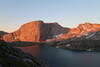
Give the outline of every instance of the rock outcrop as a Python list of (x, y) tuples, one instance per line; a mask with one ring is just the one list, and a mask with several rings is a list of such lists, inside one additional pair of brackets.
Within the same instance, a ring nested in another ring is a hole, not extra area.
[(48, 64), (41, 60), (37, 58), (32, 56), (32, 55), (25, 53), (19, 49), (11, 46), (11, 45), (5, 42), (0, 40), (0, 67), (49, 67)]
[(47, 39), (55, 38), (56, 37), (67, 32), (67, 30), (58, 24), (56, 23), (45, 23), (42, 21), (34, 21), (27, 23), (23, 25), (22, 25), (20, 29), (12, 33), (4, 35), (3, 38), (3, 40), (7, 41), (6, 42), (21, 41), (35, 42), (39, 42), (44, 41)]

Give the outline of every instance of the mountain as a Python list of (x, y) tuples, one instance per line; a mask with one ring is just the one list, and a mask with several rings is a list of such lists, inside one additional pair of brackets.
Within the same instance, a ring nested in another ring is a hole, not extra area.
[(46, 23), (42, 21), (31, 21), (33, 22), (29, 22), (21, 26), (18, 30), (8, 34), (5, 34), (2, 39), (6, 41), (7, 42), (19, 41), (34, 42), (49, 41), (57, 40), (66, 39), (79, 39), (86, 38), (91, 39), (87, 37), (91, 37), (93, 39), (100, 39), (96, 37), (100, 36), (98, 35), (97, 34), (97, 30), (99, 33), (100, 29), (100, 24), (95, 24), (87, 22), (83, 24), (79, 24), (77, 27), (73, 28), (69, 28), (60, 26), (59, 24), (54, 22), (55, 23)]
[(75, 28), (70, 29), (69, 32), (64, 34), (60, 36), (56, 39), (50, 39), (52, 40), (46, 43), (46, 44), (51, 46), (59, 48), (63, 48), (73, 50), (78, 50), (93, 51), (100, 51), (100, 24), (85, 23), (83, 24), (81, 24)]
[(69, 32), (64, 34), (57, 38), (63, 39), (67, 39), (75, 37), (79, 37), (86, 34), (90, 32), (93, 32), (100, 31), (100, 24), (96, 24), (88, 23), (83, 23), (85, 24), (80, 24), (75, 28), (70, 29)]
[(68, 32), (67, 28), (64, 28), (57, 23), (45, 23), (42, 21), (34, 21), (27, 23), (21, 26), (20, 29), (17, 30), (17, 31), (7, 34), (3, 36), (3, 40), (5, 40), (7, 42), (20, 41), (35, 42), (39, 42), (44, 41), (48, 39), (56, 38), (58, 36)]

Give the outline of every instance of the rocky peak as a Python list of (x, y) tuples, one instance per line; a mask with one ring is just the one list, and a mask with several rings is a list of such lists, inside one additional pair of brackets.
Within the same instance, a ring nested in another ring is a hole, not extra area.
[(38, 21), (32, 21), (22, 25), (20, 29), (25, 28), (26, 26), (26, 28), (30, 27), (30, 28), (34, 25), (38, 25), (44, 23), (44, 22), (40, 20)]
[(70, 31), (70, 33), (76, 33), (83, 34), (89, 32), (96, 31), (100, 30), (100, 24), (94, 24), (86, 22), (87, 23), (81, 24), (79, 24), (79, 26), (75, 28), (72, 28)]
[(63, 35), (58, 38), (66, 39), (75, 37), (79, 37), (87, 33), (92, 32), (100, 31), (100, 24), (94, 24), (87, 22), (83, 24), (80, 24), (75, 28), (70, 29), (68, 33), (66, 33)]
[(38, 21), (34, 21), (27, 23), (23, 25), (16, 31), (15, 32), (4, 35), (2, 39), (6, 41), (6, 42), (21, 41), (36, 42), (46, 41), (50, 40), (61, 39), (67, 39), (75, 37), (79, 37), (86, 34), (86, 33), (100, 31), (100, 24), (95, 24), (87, 22), (83, 24), (79, 24), (77, 27), (69, 29), (70, 28), (65, 28), (61, 26), (57, 23), (53, 22), (55, 23), (46, 23), (40, 20)]
[(20, 29), (19, 29), (16, 31), (12, 33), (10, 33), (6, 35), (3, 36), (3, 40), (5, 40), (7, 42), (20, 41), (28, 41), (32, 42), (35, 41), (36, 42), (40, 40), (40, 25), (43, 24), (43, 21), (34, 21), (27, 23), (21, 26)]
[(3, 40), (8, 41), (6, 42), (20, 41), (37, 42), (43, 41), (47, 39), (54, 38), (54, 36), (66, 33), (68, 31), (66, 29), (61, 26), (57, 23), (45, 23), (42, 21), (33, 21), (28, 23), (27, 23), (21, 26), (19, 30), (18, 28), (18, 30), (14, 32), (3, 36)]

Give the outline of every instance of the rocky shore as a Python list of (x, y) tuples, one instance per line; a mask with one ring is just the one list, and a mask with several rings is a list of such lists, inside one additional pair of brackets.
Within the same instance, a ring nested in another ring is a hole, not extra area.
[(76, 51), (100, 51), (100, 40), (76, 40), (78, 39), (74, 40), (69, 39), (67, 40), (54, 41), (46, 43), (46, 45), (51, 46), (57, 48), (62, 48)]
[(45, 62), (29, 54), (23, 52), (19, 49), (11, 46), (9, 45), (7, 45), (9, 44), (1, 40), (0, 41), (0, 67), (49, 67), (49, 65)]

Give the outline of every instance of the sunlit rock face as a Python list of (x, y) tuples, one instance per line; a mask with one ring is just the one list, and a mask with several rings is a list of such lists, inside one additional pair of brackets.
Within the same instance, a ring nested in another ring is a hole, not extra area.
[(16, 31), (9, 34), (7, 34), (3, 36), (3, 40), (7, 41), (6, 42), (21, 41), (36, 42), (45, 41), (47, 39), (53, 38), (54, 35), (58, 35), (62, 34), (67, 33), (67, 30), (61, 26), (57, 23), (45, 23), (42, 21), (33, 21), (28, 23), (27, 23), (21, 26), (19, 30)]
[(100, 24), (95, 24), (89, 23), (86, 23), (82, 24), (78, 24), (80, 25), (75, 28), (70, 29), (68, 33), (66, 33), (59, 37), (59, 38), (63, 39), (67, 39), (75, 37), (79, 37), (86, 34), (86, 33), (93, 32), (100, 31)]
[(89, 32), (94, 32), (100, 30), (100, 24), (95, 24), (89, 23), (85, 23), (83, 24), (79, 24), (79, 26), (70, 30), (70, 33), (74, 33), (83, 34)]
[(40, 41), (40, 34), (41, 30), (40, 32), (41, 24), (43, 24), (43, 22), (41, 21), (32, 21), (34, 22), (27, 23), (21, 26), (20, 30), (19, 28), (20, 32), (19, 40), (23, 41), (27, 41), (36, 42)]
[[(27, 23), (21, 26), (20, 29), (17, 30), (17, 31), (7, 34), (6, 34), (1, 38), (7, 42), (20, 41), (36, 42), (47, 41), (49, 41), (61, 39), (67, 39), (71, 38), (78, 37), (85, 35), (87, 35), (87, 33), (91, 32), (95, 32), (100, 31), (100, 24), (95, 24), (89, 23), (79, 24), (77, 27), (73, 28), (68, 29), (70, 28), (65, 28), (61, 26), (57, 23), (45, 23), (42, 21), (34, 21)], [(96, 36), (97, 38), (97, 35)]]

